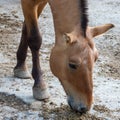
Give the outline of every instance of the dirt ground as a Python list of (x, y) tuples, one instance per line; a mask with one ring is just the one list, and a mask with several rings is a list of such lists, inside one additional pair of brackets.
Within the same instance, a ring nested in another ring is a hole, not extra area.
[[(66, 96), (64, 92), (62, 87), (57, 79), (52, 74), (49, 67), (49, 61), (50, 51), (54, 43), (54, 31), (52, 18), (48, 4), (45, 8), (39, 20), (40, 30), (43, 38), (43, 42), (42, 47), (40, 51), (41, 63), (42, 68), (44, 72), (44, 78), (48, 84), (48, 86), (51, 96), (49, 100), (43, 102), (35, 100), (32, 96), (32, 90), (33, 80), (25, 80), (14, 78), (13, 73), (13, 69), (16, 63), (16, 53), (19, 43), (20, 39), (23, 20), (22, 9), (21, 11), (20, 0), (0, 0), (0, 120), (120, 120), (120, 13), (119, 15), (120, 9), (120, 0), (106, 0), (102, 1), (96, 0), (89, 0), (89, 25), (92, 26), (98, 25), (106, 23), (112, 23), (116, 26), (114, 28), (102, 36), (95, 38), (95, 42), (100, 54), (94, 69), (94, 103), (93, 107), (87, 114), (81, 115), (78, 113), (76, 113), (70, 109), (66, 101)], [(28, 67), (31, 72), (31, 54), (29, 49), (27, 60)]]

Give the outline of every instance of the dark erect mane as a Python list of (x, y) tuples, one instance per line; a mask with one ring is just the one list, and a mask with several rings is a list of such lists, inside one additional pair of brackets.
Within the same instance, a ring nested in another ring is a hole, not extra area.
[(87, 5), (87, 0), (79, 0), (80, 12), (80, 21), (81, 19), (80, 23), (81, 21), (81, 26), (83, 33), (84, 37), (86, 37), (86, 30), (88, 23), (88, 19), (87, 8), (88, 10)]

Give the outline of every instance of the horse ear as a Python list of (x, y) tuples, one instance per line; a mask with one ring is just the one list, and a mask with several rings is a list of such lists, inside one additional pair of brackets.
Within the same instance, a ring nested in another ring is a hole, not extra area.
[(76, 40), (75, 37), (73, 33), (74, 32), (70, 33), (65, 33), (63, 36), (63, 37), (67, 44), (68, 43), (72, 43), (76, 42), (77, 38)]
[(89, 31), (92, 37), (95, 37), (104, 33), (110, 29), (114, 27), (114, 25), (112, 24), (107, 24), (103, 25), (94, 27), (89, 27), (89, 30), (91, 31)]
[(65, 43), (70, 43), (71, 41), (70, 35), (69, 37), (66, 32), (64, 35), (63, 33), (63, 39), (67, 42)]

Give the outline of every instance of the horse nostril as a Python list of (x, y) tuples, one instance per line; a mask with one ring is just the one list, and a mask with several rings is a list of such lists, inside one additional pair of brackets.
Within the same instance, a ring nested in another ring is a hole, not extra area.
[(82, 107), (80, 110), (81, 113), (86, 113), (88, 111), (86, 107)]

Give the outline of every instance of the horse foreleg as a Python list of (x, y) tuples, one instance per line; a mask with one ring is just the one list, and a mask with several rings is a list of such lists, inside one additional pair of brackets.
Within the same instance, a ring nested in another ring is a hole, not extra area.
[(25, 79), (30, 78), (31, 78), (31, 74), (28, 72), (27, 67), (25, 61), (27, 53), (28, 45), (27, 30), (25, 22), (24, 21), (23, 26), (21, 40), (17, 53), (17, 64), (15, 68), (14, 69), (14, 76), (21, 78), (27, 78)]
[[(24, 50), (27, 51), (27, 47), (29, 46), (32, 54), (32, 60), (33, 64), (32, 69), (32, 76), (34, 80), (33, 93), (34, 98), (39, 99), (44, 99), (49, 97), (49, 95), (47, 91), (46, 83), (43, 81), (41, 69), (39, 59), (39, 50), (41, 46), (42, 42), (42, 40), (41, 36), (39, 32), (37, 18), (38, 20), (38, 17), (42, 11), (42, 10), (47, 2), (43, 2), (39, 0), (34, 1), (32, 0), (31, 1), (25, 0), (21, 0), (23, 12), (24, 13), (25, 23), (26, 35), (22, 35), (25, 36), (27, 35), (27, 42), (25, 42), (25, 38), (23, 41), (24, 45), (21, 45), (22, 43), (22, 41), (19, 48), (18, 50), (18, 54), (20, 50), (21, 54), (23, 52), (22, 49), (23, 46), (27, 46), (25, 47), (26, 49)], [(22, 56), (23, 57), (21, 58), (26, 58), (25, 54), (24, 57)], [(19, 54), (19, 57), (16, 58), (18, 58), (21, 57)], [(23, 63), (25, 64), (25, 59)], [(23, 65), (24, 67), (26, 66), (24, 65)], [(23, 34), (25, 34), (24, 32)], [(26, 53), (28, 52), (24, 52)]]

